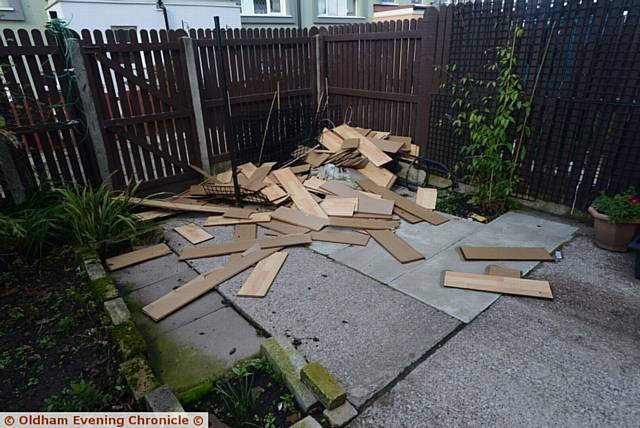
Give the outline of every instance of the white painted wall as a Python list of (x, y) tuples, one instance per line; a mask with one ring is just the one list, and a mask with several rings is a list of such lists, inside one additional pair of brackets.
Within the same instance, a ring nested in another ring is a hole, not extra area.
[[(165, 24), (162, 10), (156, 8), (156, 0), (50, 0), (46, 11), (56, 11), (59, 18), (67, 20), (71, 28), (77, 31), (84, 29), (96, 29), (104, 31), (114, 26), (135, 26), (138, 30), (147, 29), (165, 29)], [(220, 16), (222, 27), (241, 28), (240, 7), (233, 1), (179, 0), (166, 0), (165, 4), (171, 29), (208, 28), (214, 28), (213, 16)]]

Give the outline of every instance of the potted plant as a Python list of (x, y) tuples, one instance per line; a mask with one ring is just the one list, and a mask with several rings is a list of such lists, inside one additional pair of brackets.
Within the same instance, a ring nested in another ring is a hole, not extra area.
[(594, 220), (595, 236), (595, 244), (602, 248), (613, 251), (623, 252), (627, 250), (627, 246), (634, 237), (640, 224), (640, 196), (636, 195), (634, 189), (630, 188), (626, 193), (609, 196), (602, 194), (596, 198), (588, 209), (589, 213), (593, 216)]

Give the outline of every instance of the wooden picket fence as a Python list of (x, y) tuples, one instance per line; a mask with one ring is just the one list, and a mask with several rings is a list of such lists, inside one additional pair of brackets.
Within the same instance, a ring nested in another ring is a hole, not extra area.
[[(525, 27), (524, 37), (517, 41), (518, 70), (530, 94), (535, 89), (531, 119), (532, 136), (526, 141), (527, 156), (520, 169), (523, 180), (518, 191), (524, 197), (584, 207), (598, 191), (617, 192), (640, 183), (640, 128), (640, 4), (631, 0), (567, 0), (488, 0), (427, 9), (424, 20), (341, 26), (303, 30), (228, 30), (222, 32), (223, 50), (219, 50), (214, 30), (117, 32), (80, 32), (78, 49), (48, 33), (5, 30), (0, 38), (1, 80), (9, 101), (0, 109), (19, 138), (19, 147), (10, 150), (23, 179), (83, 184), (100, 182), (101, 146), (115, 187), (122, 187), (134, 180), (142, 180), (148, 190), (160, 190), (198, 178), (188, 166), (227, 160), (230, 136), (225, 126), (221, 71), (227, 75), (231, 108), (234, 114), (267, 111), (277, 89), (283, 106), (293, 107), (320, 101), (340, 105), (345, 120), (355, 125), (413, 137), (423, 156), (452, 166), (457, 162), (464, 139), (454, 134), (451, 125), (452, 97), (440, 87), (448, 78), (444, 66), (455, 63), (459, 73), (481, 78), (493, 77), (485, 68), (495, 57), (495, 47), (509, 42), (516, 25)], [(0, 179), (0, 197), (12, 193)], [(82, 102), (90, 94), (91, 112)], [(87, 72), (82, 75), (78, 61)]]

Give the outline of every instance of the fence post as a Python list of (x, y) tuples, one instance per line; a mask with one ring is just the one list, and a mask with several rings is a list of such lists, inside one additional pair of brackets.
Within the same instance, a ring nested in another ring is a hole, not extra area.
[(197, 68), (195, 60), (194, 40), (189, 37), (180, 37), (179, 42), (184, 55), (187, 68), (187, 79), (189, 87), (196, 128), (201, 161), (201, 166), (207, 173), (211, 172), (211, 166), (208, 152), (206, 135), (198, 78)]
[(323, 59), (322, 50), (324, 41), (321, 34), (317, 34), (313, 36), (315, 43), (315, 65), (316, 87), (316, 102), (319, 106), (324, 95), (323, 92), (323, 88), (322, 63)]
[(81, 48), (79, 39), (68, 39), (66, 44), (71, 55), (71, 61), (76, 79), (83, 110), (85, 124), (91, 139), (98, 167), (98, 172), (101, 180), (111, 189), (113, 188), (112, 176), (111, 176), (103, 131), (95, 100), (91, 91), (90, 78), (88, 67)]
[(12, 155), (10, 145), (13, 144), (9, 141), (0, 141), (0, 169), (1, 169), (7, 184), (7, 189), (15, 205), (17, 205), (25, 201), (26, 197), (26, 189), (20, 178), (16, 164)]
[(433, 90), (434, 66), (436, 59), (436, 33), (438, 30), (438, 19), (439, 11), (434, 7), (428, 7), (423, 20), (420, 24), (422, 28), (420, 30), (422, 34), (420, 55), (418, 97), (416, 129), (415, 139), (414, 143), (420, 146), (420, 153), (424, 154), (428, 141), (428, 133), (430, 122), (430, 116), (431, 98)]

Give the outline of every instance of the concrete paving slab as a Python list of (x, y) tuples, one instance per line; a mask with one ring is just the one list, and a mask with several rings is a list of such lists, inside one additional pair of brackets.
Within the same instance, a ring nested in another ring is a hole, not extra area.
[(558, 263), (543, 263), (530, 274), (531, 279), (550, 279), (555, 298), (550, 300), (505, 296), (462, 330), (351, 423), (350, 427), (495, 426), (636, 427), (640, 418), (640, 409), (637, 398), (640, 394), (640, 320), (640, 283), (633, 278), (633, 255), (610, 253), (595, 247), (588, 236), (579, 236), (563, 247), (565, 259)]
[(256, 356), (259, 352), (259, 347), (262, 340), (258, 335), (255, 329), (232, 308), (224, 307), (181, 327), (162, 334), (149, 343), (151, 364), (155, 372), (162, 381), (170, 386), (173, 391), (182, 392), (200, 384), (205, 380), (218, 378), (239, 361)]
[(161, 334), (171, 331), (201, 318), (215, 311), (225, 307), (222, 296), (215, 291), (208, 293), (160, 321), (154, 322), (140, 311), (143, 306), (154, 301), (198, 276), (194, 270), (190, 269), (135, 291), (125, 296), (127, 303), (132, 310), (137, 325), (145, 337), (154, 338)]
[(476, 273), (483, 273), (488, 265), (495, 264), (521, 270), (525, 274), (536, 266), (538, 262), (504, 262), (486, 261), (466, 262), (457, 248), (462, 245), (475, 246), (541, 246), (550, 251), (567, 241), (577, 229), (570, 225), (519, 212), (511, 212), (504, 215), (470, 235), (462, 239), (426, 262), (420, 267), (401, 276), (388, 285), (467, 323), (469, 322), (499, 298), (499, 294), (442, 287), (444, 271), (449, 270)]
[(119, 270), (111, 273), (111, 275), (119, 288), (126, 293), (131, 292), (158, 281), (189, 269), (187, 264), (179, 261), (176, 254), (170, 254), (165, 256)]
[(270, 334), (289, 338), (309, 361), (318, 361), (330, 370), (347, 390), (349, 399), (356, 407), (361, 405), (460, 325), (459, 321), (345, 266), (337, 264), (328, 258), (302, 247), (287, 248), (289, 256), (265, 298), (260, 299), (235, 296), (252, 270), (246, 271), (221, 285), (218, 291)]
[(393, 257), (390, 253), (374, 240), (370, 239), (369, 243), (365, 246), (350, 246), (329, 254), (330, 258), (377, 280), (383, 283), (388, 283), (408, 272), (421, 266), (424, 262), (423, 260), (403, 264)]
[(442, 214), (451, 220), (438, 226), (432, 225), (426, 222), (412, 224), (402, 221), (399, 228), (395, 232), (397, 236), (405, 240), (428, 259), (433, 257), (456, 242), (476, 232), (487, 226), (480, 223), (463, 219), (452, 215)]

